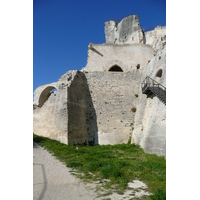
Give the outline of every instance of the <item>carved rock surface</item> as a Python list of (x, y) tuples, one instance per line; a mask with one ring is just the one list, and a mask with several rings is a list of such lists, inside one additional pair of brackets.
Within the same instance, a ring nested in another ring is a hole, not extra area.
[(114, 21), (109, 21), (105, 22), (105, 31), (106, 43), (115, 44), (128, 44), (139, 43), (143, 43), (143, 34), (142, 30), (140, 26), (139, 17), (136, 15), (131, 15), (129, 16), (124, 18), (118, 23)]

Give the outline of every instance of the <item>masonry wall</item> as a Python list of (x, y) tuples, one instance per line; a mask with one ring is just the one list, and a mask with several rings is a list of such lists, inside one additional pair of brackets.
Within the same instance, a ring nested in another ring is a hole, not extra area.
[(89, 46), (88, 53), (88, 57), (87, 64), (84, 70), (89, 72), (96, 71), (107, 72), (112, 66), (117, 65), (122, 68), (123, 72), (129, 72), (127, 71), (133, 72), (139, 64), (141, 68), (148, 63), (148, 61), (152, 59), (154, 55), (154, 51), (152, 47), (150, 45), (138, 44), (115, 45), (109, 44), (92, 44)]
[(88, 105), (92, 111), (87, 113), (87, 122), (90, 126), (88, 133), (90, 136), (95, 138), (95, 143), (102, 144), (110, 144), (127, 143), (132, 131), (134, 124), (134, 119), (135, 113), (130, 110), (137, 104), (138, 99), (137, 95), (139, 86), (137, 82), (139, 77), (138, 77), (136, 71), (135, 73), (107, 72), (91, 72), (89, 73), (85, 73), (89, 90), (89, 98), (85, 101), (90, 102)]

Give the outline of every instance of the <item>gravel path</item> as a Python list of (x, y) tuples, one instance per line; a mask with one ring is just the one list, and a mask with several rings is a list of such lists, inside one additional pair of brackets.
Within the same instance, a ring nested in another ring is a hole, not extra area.
[(63, 164), (41, 147), (34, 143), (33, 154), (33, 200), (90, 200), (95, 199), (95, 195), (93, 191), (86, 188), (86, 186), (78, 179), (74, 176), (70, 174), (69, 169)]

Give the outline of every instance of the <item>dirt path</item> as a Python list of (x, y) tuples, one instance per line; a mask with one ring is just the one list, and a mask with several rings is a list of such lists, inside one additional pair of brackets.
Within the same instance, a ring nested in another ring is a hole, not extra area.
[(84, 184), (78, 179), (71, 175), (68, 168), (60, 162), (45, 150), (41, 147), (34, 143), (33, 154), (33, 199), (36, 200), (90, 200), (95, 199), (95, 195), (93, 191), (86, 188)]

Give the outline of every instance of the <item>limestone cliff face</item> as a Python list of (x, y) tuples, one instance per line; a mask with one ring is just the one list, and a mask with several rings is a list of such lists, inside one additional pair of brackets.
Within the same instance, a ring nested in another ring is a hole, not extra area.
[[(166, 107), (157, 97), (149, 98), (144, 94), (142, 94), (141, 87), (139, 89), (139, 95), (140, 93), (139, 100), (137, 106), (137, 111), (135, 116), (134, 125), (134, 129), (132, 133), (132, 142), (140, 145), (145, 151), (150, 153), (154, 153), (158, 155), (166, 156)], [(150, 63), (144, 66), (143, 70), (141, 74), (141, 78), (140, 85), (147, 75), (149, 76), (164, 86), (166, 86), (166, 47), (156, 56), (150, 61)], [(156, 75), (159, 70), (162, 70), (162, 77), (157, 77)]]
[(164, 49), (166, 45), (166, 28), (165, 26), (161, 27), (163, 26), (158, 26), (156, 27), (155, 28), (155, 29), (144, 33), (144, 43), (148, 45), (151, 45), (152, 47), (155, 51), (156, 52), (158, 52)]
[(139, 19), (137, 15), (131, 15), (125, 18), (124, 18), (118, 23), (114, 21), (109, 21), (105, 22), (105, 31), (106, 43), (115, 44), (128, 44), (139, 43), (143, 43), (143, 32), (140, 26), (140, 24)]
[(166, 27), (158, 26), (153, 29), (153, 30), (145, 32), (142, 30), (140, 25), (139, 18), (137, 15), (131, 15), (129, 16), (124, 18), (118, 23), (112, 20), (110, 21), (105, 22), (105, 33), (106, 43), (109, 44), (121, 45), (128, 44), (139, 44), (137, 43), (149, 45), (156, 51), (154, 52), (164, 49), (166, 42)]

